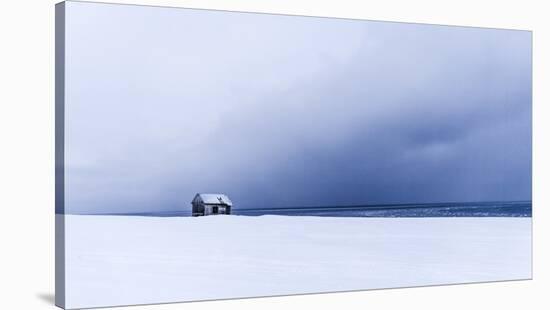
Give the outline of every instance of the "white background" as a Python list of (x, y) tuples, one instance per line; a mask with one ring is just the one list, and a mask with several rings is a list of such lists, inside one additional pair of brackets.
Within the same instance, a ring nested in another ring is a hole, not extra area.
[[(463, 0), (459, 1), (423, 0), (349, 1), (345, 0), (319, 1), (294, 0), (146, 1), (118, 1), (119, 2), (290, 14), (475, 26), (534, 30), (534, 167), (533, 171), (534, 251), (534, 280), (513, 282), (446, 286), (268, 298), (190, 303), (135, 307), (132, 309), (187, 309), (194, 310), (227, 308), (242, 309), (320, 308), (325, 309), (392, 309), (396, 308), (429, 309), (548, 309), (550, 287), (549, 226), (549, 165), (546, 159), (550, 158), (549, 118), (550, 52), (550, 18), (544, 1)], [(54, 7), (56, 1), (46, 0), (5, 1), (0, 4), (0, 251), (0, 309), (52, 309), (54, 288)]]

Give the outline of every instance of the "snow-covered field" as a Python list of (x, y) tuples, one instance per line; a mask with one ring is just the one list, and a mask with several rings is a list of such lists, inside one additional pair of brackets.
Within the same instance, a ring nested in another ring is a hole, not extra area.
[(444, 284), (531, 278), (531, 218), (358, 218), (270, 216), (213, 216), (196, 218), (66, 215), (66, 307), (72, 308), (276, 295)]

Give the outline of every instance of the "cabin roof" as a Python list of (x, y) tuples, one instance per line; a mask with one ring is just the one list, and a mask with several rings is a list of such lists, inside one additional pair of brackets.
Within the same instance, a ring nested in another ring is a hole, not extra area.
[(233, 205), (231, 200), (225, 194), (207, 193), (197, 193), (195, 197), (192, 202), (201, 202), (205, 204), (225, 204), (231, 206)]

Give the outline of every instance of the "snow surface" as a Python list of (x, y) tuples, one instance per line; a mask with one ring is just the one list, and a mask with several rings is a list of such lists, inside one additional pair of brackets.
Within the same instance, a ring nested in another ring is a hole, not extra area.
[(531, 218), (369, 218), (266, 216), (255, 217), (230, 215), (199, 217), (157, 217), (66, 215), (66, 308), (73, 308), (152, 303), (322, 292), (520, 279), (531, 279)]

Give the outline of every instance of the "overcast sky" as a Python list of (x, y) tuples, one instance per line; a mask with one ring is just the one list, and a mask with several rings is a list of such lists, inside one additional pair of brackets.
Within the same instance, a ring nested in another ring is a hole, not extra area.
[(458, 201), (531, 200), (531, 32), (518, 31), (227, 12), (68, 2), (66, 17), (66, 194), (66, 213), (88, 213), (187, 210), (196, 192), (226, 193), (238, 208)]

